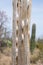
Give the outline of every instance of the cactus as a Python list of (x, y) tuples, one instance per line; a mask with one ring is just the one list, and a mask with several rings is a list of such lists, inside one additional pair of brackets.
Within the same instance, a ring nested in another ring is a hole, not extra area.
[(36, 29), (36, 24), (33, 24), (32, 27), (32, 33), (30, 43), (30, 50), (32, 54), (33, 52), (33, 51), (36, 45), (35, 41)]
[(12, 51), (12, 56), (13, 64), (11, 65), (30, 65), (30, 45), (29, 47), (30, 44), (28, 40), (29, 39), (30, 41), (30, 34), (29, 33), (30, 29), (29, 24), (30, 24), (30, 20), (31, 6), (31, 0), (13, 0), (13, 38)]

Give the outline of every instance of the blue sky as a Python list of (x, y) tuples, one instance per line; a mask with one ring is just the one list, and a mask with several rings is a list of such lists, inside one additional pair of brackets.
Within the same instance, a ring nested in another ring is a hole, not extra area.
[[(36, 38), (41, 37), (43, 37), (43, 0), (32, 0), (32, 6), (31, 17), (30, 30), (31, 32), (32, 24), (35, 23), (36, 23)], [(11, 23), (12, 23), (12, 0), (0, 0), (0, 10), (2, 10), (6, 11), (6, 15), (7, 14), (10, 19), (11, 17)], [(10, 23), (10, 25), (12, 29), (12, 24), (11, 25)]]
[(12, 21), (12, 1), (10, 0), (0, 0), (0, 9), (1, 11), (5, 11), (7, 16), (8, 16), (10, 22), (8, 26), (10, 29), (11, 31), (12, 27), (12, 23), (11, 25)]
[(32, 0), (32, 12), (31, 17), (31, 21), (30, 25), (31, 23), (31, 27), (32, 29), (32, 24), (35, 23), (36, 23), (36, 38), (41, 37), (43, 36), (43, 0)]

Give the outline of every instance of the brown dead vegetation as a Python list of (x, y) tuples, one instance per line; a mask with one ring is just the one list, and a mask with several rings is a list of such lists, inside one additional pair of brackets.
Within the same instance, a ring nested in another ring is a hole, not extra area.
[(7, 48), (3, 50), (3, 53), (0, 52), (0, 65), (12, 65), (11, 53), (9, 52), (11, 52), (10, 48)]

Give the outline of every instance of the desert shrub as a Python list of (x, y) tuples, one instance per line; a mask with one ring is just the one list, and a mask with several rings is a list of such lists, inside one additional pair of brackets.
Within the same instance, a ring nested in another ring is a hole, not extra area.
[(12, 42), (8, 40), (7, 41), (7, 46), (10, 47), (12, 46)]
[(43, 43), (38, 43), (39, 49), (42, 50), (43, 50)]
[(4, 41), (0, 41), (0, 47), (6, 47), (7, 45), (8, 44)]
[(31, 56), (30, 61), (31, 59), (32, 63), (34, 63), (39, 60), (40, 56), (40, 50), (37, 48), (35, 48), (32, 55)]
[(7, 43), (2, 40), (1, 42), (0, 40), (0, 50), (3, 54), (4, 47), (7, 47)]
[(2, 40), (4, 41), (0, 41), (0, 47), (11, 47), (12, 46), (12, 42), (9, 40)]

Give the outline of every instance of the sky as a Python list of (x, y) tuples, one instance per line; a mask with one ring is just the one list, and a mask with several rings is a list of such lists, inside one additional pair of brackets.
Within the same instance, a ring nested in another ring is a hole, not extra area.
[(7, 16), (8, 16), (10, 23), (9, 22), (8, 26), (11, 31), (12, 27), (12, 1), (10, 0), (0, 0), (0, 9), (1, 11), (5, 11)]
[[(35, 23), (36, 25), (36, 38), (43, 37), (43, 0), (32, 0), (32, 10), (31, 8), (32, 12), (31, 10), (31, 16), (30, 29), (30, 34), (32, 29), (32, 24)], [(11, 20), (10, 21), (10, 27), (12, 30), (12, 0), (0, 0), (0, 10), (6, 11), (6, 13)]]
[(32, 8), (31, 17), (30, 30), (30, 32), (32, 28), (32, 24), (35, 23), (36, 25), (36, 38), (43, 37), (43, 0), (32, 0)]

